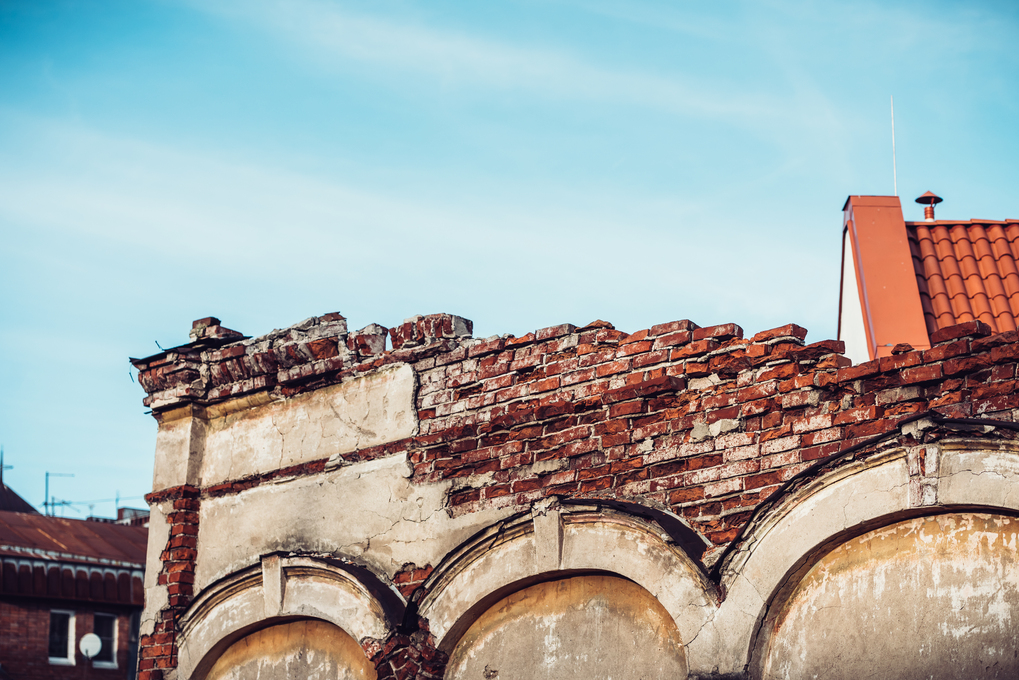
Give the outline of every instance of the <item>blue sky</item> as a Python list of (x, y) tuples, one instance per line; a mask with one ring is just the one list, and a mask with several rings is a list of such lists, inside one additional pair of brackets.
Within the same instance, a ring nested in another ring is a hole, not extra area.
[[(836, 335), (841, 206), (848, 194), (892, 194), (889, 95), (895, 95), (899, 186), (907, 219), (920, 219), (912, 199), (930, 188), (945, 198), (938, 217), (1007, 219), (1019, 216), (1019, 5), (1009, 2), (669, 2), (588, 0), (506, 2), (0, 2), (0, 442), (13, 469), (4, 478), (32, 503), (42, 503), (45, 470), (76, 475), (52, 480), (52, 494), (73, 502), (97, 501), (92, 511), (112, 516), (117, 493), (131, 506), (149, 489), (156, 426), (143, 407), (127, 358), (185, 342), (191, 320), (210, 315), (253, 336), (315, 315), (340, 310), (354, 329), (376, 322), (389, 327), (416, 313), (452, 312), (475, 320), (475, 335), (517, 334), (565, 321), (580, 325), (600, 317), (628, 331), (687, 317), (702, 325), (738, 322), (749, 333), (795, 321), (811, 330), (808, 341)], [(87, 502), (64, 510), (67, 516), (88, 516)]]

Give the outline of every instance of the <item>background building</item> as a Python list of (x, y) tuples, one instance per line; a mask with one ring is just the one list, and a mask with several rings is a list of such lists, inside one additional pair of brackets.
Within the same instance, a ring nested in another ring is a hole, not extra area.
[(898, 196), (849, 196), (844, 206), (839, 339), (846, 341), (846, 355), (857, 363), (891, 355), (896, 344), (906, 344), (917, 349), (931, 348), (930, 336), (943, 327), (979, 320), (997, 334), (1016, 331), (1019, 311), (1019, 220), (935, 220), (935, 206), (943, 200), (929, 191), (916, 201), (925, 205), (925, 221), (905, 221)]
[[(22, 500), (28, 511), (0, 510), (0, 671), (7, 680), (80, 680), (90, 678), (113, 680), (136, 677), (138, 624), (143, 602), (143, 579), (147, 527), (129, 512), (123, 518), (125, 525), (109, 521), (66, 519), (38, 514)], [(80, 652), (77, 644), (86, 633), (95, 633), (102, 641), (102, 650), (90, 663)], [(5, 488), (8, 497), (14, 493)]]

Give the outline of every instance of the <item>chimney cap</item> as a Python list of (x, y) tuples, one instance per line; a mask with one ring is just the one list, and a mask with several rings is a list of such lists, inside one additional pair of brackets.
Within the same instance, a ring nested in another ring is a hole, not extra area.
[(930, 191), (928, 191), (914, 201), (917, 203), (932, 206), (944, 201), (943, 199)]

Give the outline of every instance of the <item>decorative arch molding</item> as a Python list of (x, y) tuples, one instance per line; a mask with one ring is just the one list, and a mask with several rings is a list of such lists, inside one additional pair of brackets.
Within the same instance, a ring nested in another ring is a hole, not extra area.
[(424, 584), (427, 593), (418, 606), (420, 615), (426, 618), (440, 650), (449, 654), (470, 625), (495, 602), (513, 592), (541, 582), (587, 573), (601, 573), (621, 576), (644, 588), (661, 603), (674, 621), (684, 643), (694, 638), (716, 608), (717, 590), (704, 573), (658, 524), (626, 512), (593, 504), (537, 505), (529, 515), (519, 515), (478, 534), (449, 555)]
[(178, 677), (202, 680), (222, 653), (234, 642), (245, 635), (270, 625), (296, 619), (318, 619), (334, 624), (364, 646), (366, 640), (385, 640), (403, 618), (403, 603), (397, 594), (389, 590), (367, 571), (327, 558), (270, 554), (262, 557), (260, 564), (235, 573), (205, 590), (192, 604), (180, 622), (181, 634), (178, 655)]
[(838, 544), (869, 531), (908, 518), (959, 511), (983, 510), (1001, 514), (1019, 514), (1019, 443), (1001, 440), (955, 438), (918, 446), (884, 448), (815, 477), (782, 498), (748, 528), (721, 568), (721, 586), (726, 594), (711, 623), (688, 644), (690, 653), (702, 658), (715, 658), (721, 668), (736, 672), (749, 668), (756, 648), (767, 641), (757, 639), (768, 609), (823, 555)]

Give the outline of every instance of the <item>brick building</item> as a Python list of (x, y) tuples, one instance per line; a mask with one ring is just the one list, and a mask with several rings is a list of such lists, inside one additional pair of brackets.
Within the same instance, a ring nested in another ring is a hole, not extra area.
[[(147, 530), (144, 526), (129, 526), (106, 522), (69, 519), (40, 515), (29, 506), (26, 512), (0, 511), (0, 667), (6, 680), (79, 680), (86, 678), (120, 680), (136, 676), (138, 624), (143, 602), (143, 576)], [(88, 632), (98, 635), (104, 647), (90, 663), (78, 650), (79, 639)]]
[[(447, 314), (414, 317), (390, 329), (374, 324), (352, 333), (341, 314), (330, 314), (249, 339), (209, 318), (194, 322), (190, 343), (134, 362), (158, 427), (140, 662), (141, 680), (302, 677), (383, 678), (769, 678), (790, 677), (1003, 678), (1019, 676), (1019, 375), (1019, 337), (977, 320), (941, 324), (918, 339), (878, 338), (878, 358), (853, 365), (841, 341), (806, 342), (807, 330), (791, 324), (746, 337), (735, 323), (703, 327), (682, 319), (627, 333), (605, 322), (544, 328), (520, 337), (472, 338), (470, 321)], [(865, 213), (868, 201), (852, 197), (846, 206)], [(868, 279), (857, 296), (875, 294)]]

